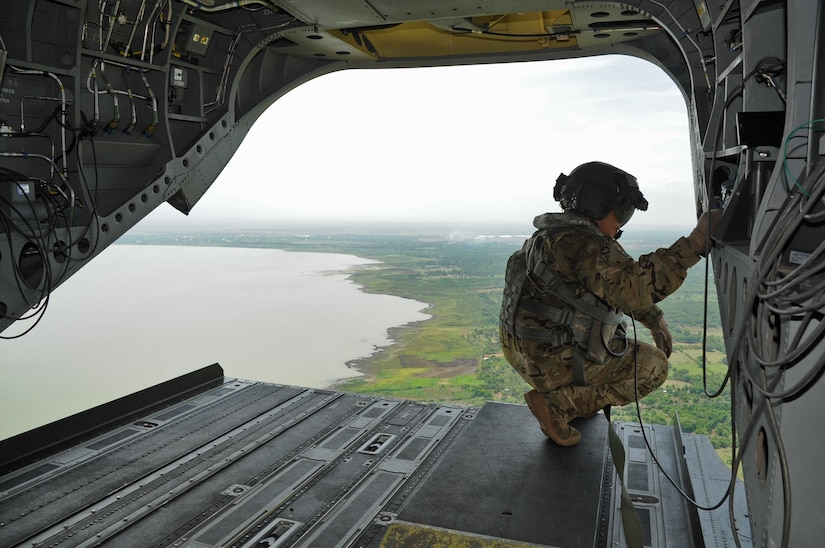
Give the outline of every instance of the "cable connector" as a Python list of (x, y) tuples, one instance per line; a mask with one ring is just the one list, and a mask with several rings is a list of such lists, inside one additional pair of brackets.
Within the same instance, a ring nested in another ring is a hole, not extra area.
[(82, 141), (87, 139), (94, 138), (97, 133), (97, 129), (96, 125), (92, 122), (87, 122), (80, 130), (78, 135), (78, 139)]

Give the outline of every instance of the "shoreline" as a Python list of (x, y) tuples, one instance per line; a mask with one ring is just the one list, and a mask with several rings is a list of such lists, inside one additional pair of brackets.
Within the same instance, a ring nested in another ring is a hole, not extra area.
[[(323, 253), (314, 251), (220, 246), (176, 246), (156, 245), (115, 245), (57, 292), (37, 330), (4, 344), (3, 361), (10, 369), (2, 394), (1, 410), (14, 417), (0, 427), (0, 440), (167, 381), (212, 363), (221, 363), (227, 377), (314, 388), (337, 386), (353, 378), (373, 376), (378, 369), (370, 361), (358, 362), (358, 357), (377, 359), (403, 340), (403, 327), (430, 319), (427, 303), (364, 289), (363, 283), (351, 279), (356, 270), (375, 266), (375, 259), (349, 253)], [(72, 330), (80, 309), (85, 312), (80, 329)], [(160, 321), (171, 327), (158, 330)], [(14, 409), (31, 409), (22, 415)], [(151, 268), (156, 276), (144, 275)], [(328, 344), (317, 344), (320, 336)]]
[[(340, 379), (332, 383), (328, 388), (339, 390), (344, 389), (351, 381), (356, 381), (368, 383), (374, 381), (377, 374), (380, 368), (378, 363), (386, 354), (391, 348), (396, 348), (405, 343), (404, 338), (404, 331), (420, 328), (427, 322), (435, 318), (431, 313), (428, 319), (415, 321), (399, 326), (394, 326), (387, 329), (387, 337), (391, 342), (385, 346), (375, 347), (375, 351), (369, 356), (356, 358), (346, 361), (345, 366), (360, 373), (360, 376), (350, 377)], [(429, 303), (424, 303), (428, 305), (428, 310), (433, 305)], [(379, 293), (385, 295), (398, 296), (385, 293)]]

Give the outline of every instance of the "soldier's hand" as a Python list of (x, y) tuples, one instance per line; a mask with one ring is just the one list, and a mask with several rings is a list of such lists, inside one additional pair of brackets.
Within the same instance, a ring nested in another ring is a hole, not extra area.
[(699, 219), (696, 226), (688, 237), (688, 238), (699, 251), (700, 255), (706, 256), (710, 250), (711, 241), (709, 237), (715, 230), (721, 219), (723, 209), (713, 209), (702, 214)]
[(650, 331), (655, 343), (656, 347), (664, 352), (668, 358), (671, 356), (673, 345), (673, 340), (672, 335), (669, 329), (669, 326), (664, 316), (658, 322)]

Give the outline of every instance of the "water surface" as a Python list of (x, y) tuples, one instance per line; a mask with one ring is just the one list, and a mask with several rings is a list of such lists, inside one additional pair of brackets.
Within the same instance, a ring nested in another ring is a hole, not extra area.
[[(1, 439), (218, 362), (229, 377), (320, 388), (360, 373), (346, 365), (348, 361), (368, 356), (389, 343), (387, 329), (428, 318), (423, 303), (398, 297), (365, 293), (347, 277), (350, 270), (376, 261), (343, 254), (287, 252), (281, 250), (214, 247), (113, 245), (54, 291), (43, 319), (33, 331), (17, 340), (0, 341), (0, 367), (3, 377), (0, 392), (0, 435)], [(19, 326), (12, 326), (3, 335), (19, 332)]]

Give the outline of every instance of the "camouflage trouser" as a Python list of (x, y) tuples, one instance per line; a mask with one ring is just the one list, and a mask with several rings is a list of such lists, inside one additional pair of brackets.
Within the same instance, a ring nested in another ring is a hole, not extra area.
[(661, 386), (667, 378), (668, 362), (665, 353), (650, 344), (639, 342), (634, 348), (632, 340), (628, 340), (630, 347), (623, 357), (610, 356), (600, 365), (586, 360), (584, 367), (587, 386), (574, 385), (572, 367), (574, 346), (570, 345), (554, 348), (548, 344), (515, 337), (501, 329), (500, 334), (504, 356), (511, 365), (528, 384), (544, 395), (547, 402), (569, 420), (579, 417), (588, 417), (608, 405), (622, 406), (635, 401), (634, 377), (638, 371), (638, 395), (642, 398)]

